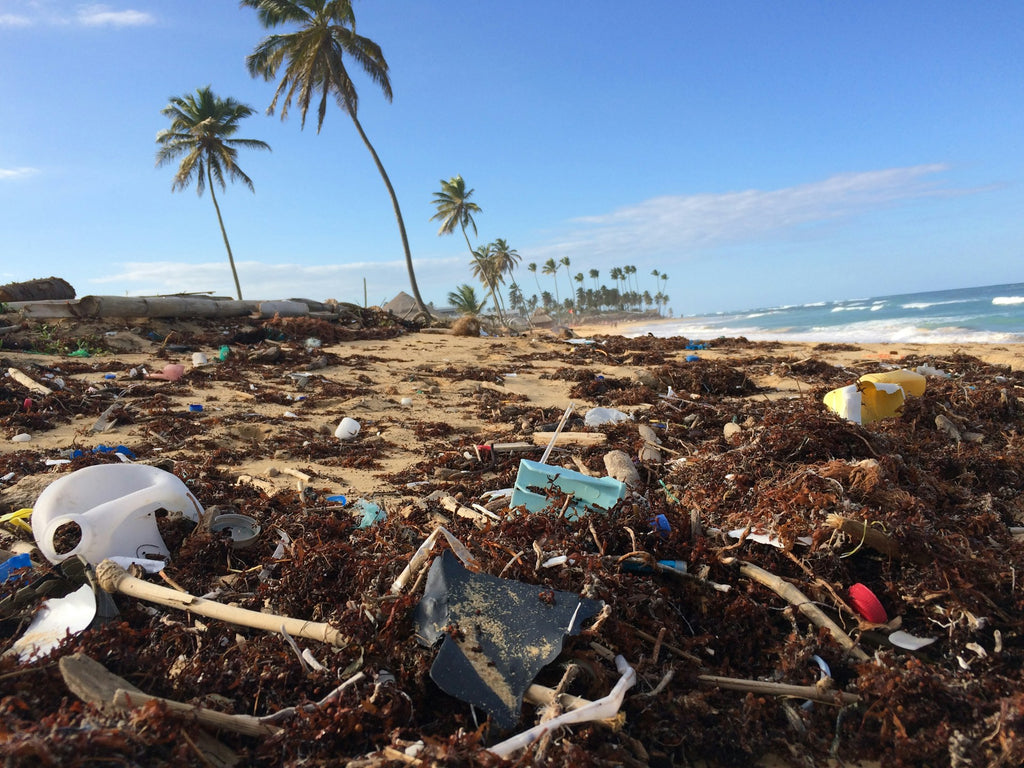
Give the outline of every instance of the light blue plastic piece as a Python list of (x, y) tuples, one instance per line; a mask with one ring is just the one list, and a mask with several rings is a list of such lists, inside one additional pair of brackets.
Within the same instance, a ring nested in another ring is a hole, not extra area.
[(572, 493), (574, 498), (565, 511), (565, 518), (575, 520), (592, 510), (606, 512), (625, 496), (626, 487), (624, 483), (609, 477), (596, 478), (571, 470), (524, 459), (520, 463), (509, 507), (525, 506), (528, 512), (539, 512), (545, 510), (549, 504), (546, 495), (527, 490), (532, 487), (543, 489), (553, 485), (563, 493)]
[(376, 524), (384, 522), (386, 518), (386, 513), (376, 504), (362, 499), (360, 499), (352, 504), (350, 508), (354, 514), (362, 513), (361, 518), (358, 524), (358, 528), (367, 528)]

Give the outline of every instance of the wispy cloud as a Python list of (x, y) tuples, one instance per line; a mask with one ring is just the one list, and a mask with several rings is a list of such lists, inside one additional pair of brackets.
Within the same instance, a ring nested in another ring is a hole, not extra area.
[(37, 169), (30, 167), (22, 167), (20, 168), (0, 168), (0, 181), (4, 181), (9, 180), (28, 177), (37, 173)]
[(124, 10), (115, 10), (104, 4), (92, 4), (80, 8), (77, 13), (77, 21), (85, 26), (104, 26), (129, 27), (150, 25), (155, 23), (155, 17), (151, 14), (145, 12), (128, 9)]
[(949, 168), (942, 163), (836, 175), (820, 181), (776, 190), (747, 190), (724, 193), (658, 197), (608, 213), (580, 218), (571, 222), (562, 236), (552, 238), (544, 248), (545, 256), (577, 253), (592, 261), (595, 257), (628, 254), (675, 254), (698, 248), (778, 236), (790, 230), (853, 217), (925, 197), (963, 193), (942, 186), (937, 177)]
[(38, 25), (61, 26), (108, 27), (133, 27), (150, 25), (156, 23), (156, 17), (148, 12), (131, 9), (118, 9), (105, 4), (90, 4), (78, 6), (75, 11), (70, 13), (63, 3), (54, 3), (43, 0), (13, 0), (8, 5), (8, 11), (0, 14), (0, 28), (25, 28)]
[(7, 13), (2, 13), (0, 16), (0, 28), (19, 28), (31, 26), (33, 22), (29, 16), (19, 14)]

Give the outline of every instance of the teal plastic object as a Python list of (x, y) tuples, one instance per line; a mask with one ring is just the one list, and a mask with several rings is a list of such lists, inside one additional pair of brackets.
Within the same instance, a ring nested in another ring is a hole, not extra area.
[(571, 493), (574, 498), (565, 511), (565, 518), (575, 520), (592, 510), (606, 512), (625, 496), (626, 484), (609, 477), (593, 477), (571, 470), (524, 459), (520, 463), (509, 507), (525, 506), (528, 512), (539, 512), (545, 510), (549, 504), (546, 495), (528, 489), (554, 487), (566, 494)]

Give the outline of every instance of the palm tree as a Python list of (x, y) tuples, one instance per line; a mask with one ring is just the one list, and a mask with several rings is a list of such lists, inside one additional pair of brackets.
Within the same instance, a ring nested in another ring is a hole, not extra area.
[(556, 304), (560, 305), (561, 303), (558, 290), (557, 281), (555, 277), (559, 268), (559, 264), (555, 262), (554, 258), (550, 258), (543, 264), (542, 272), (547, 275), (551, 275), (554, 283), (555, 291)]
[[(514, 277), (514, 271), (521, 260), (520, 254), (514, 249), (510, 248), (506, 240), (502, 238), (498, 238), (490, 246), (492, 255), (495, 260), (499, 275), (508, 274), (511, 281), (510, 296), (512, 289), (519, 289)], [(499, 282), (504, 282), (503, 276)]]
[(594, 282), (594, 290), (596, 291), (598, 288), (598, 279), (600, 274), (598, 269), (589, 269), (589, 276)]
[(467, 315), (477, 315), (482, 309), (486, 302), (486, 298), (478, 301), (473, 287), (467, 284), (461, 284), (453, 291), (448, 293), (447, 298), (450, 305), (462, 314)]
[(304, 128), (307, 112), (314, 95), (318, 95), (317, 114), (317, 134), (322, 129), (329, 97), (351, 118), (360, 137), (370, 154), (391, 199), (404, 252), (411, 288), (419, 309), (429, 320), (431, 315), (418, 290), (408, 239), (396, 193), (377, 153), (367, 136), (357, 116), (358, 94), (345, 65), (345, 56), (353, 60), (380, 89), (390, 103), (392, 96), (388, 65), (378, 44), (355, 33), (355, 16), (350, 0), (240, 0), (240, 6), (254, 8), (263, 27), (269, 29), (284, 25), (296, 25), (295, 31), (270, 35), (259, 42), (245, 61), (250, 75), (271, 81), (283, 64), (284, 71), (267, 112), (272, 115), (282, 96), (281, 120), (285, 119), (294, 97), (301, 114), (301, 128)]
[(226, 249), (238, 297), (242, 301), (242, 293), (230, 245), (214, 189), (216, 183), (226, 190), (225, 175), (232, 180), (239, 180), (254, 192), (253, 182), (237, 165), (237, 147), (270, 150), (270, 145), (258, 140), (232, 138), (241, 120), (254, 114), (254, 109), (231, 98), (222, 99), (213, 93), (209, 85), (183, 97), (173, 97), (161, 113), (171, 120), (171, 127), (159, 132), (155, 140), (160, 146), (156, 156), (157, 167), (162, 166), (183, 155), (172, 185), (172, 191), (184, 190), (195, 180), (197, 192), (200, 197), (208, 184)]
[(474, 189), (467, 190), (465, 183), (461, 175), (456, 175), (447, 181), (441, 180), (441, 192), (435, 192), (433, 201), (436, 211), (430, 220), (441, 220), (441, 225), (437, 235), (448, 235), (455, 231), (456, 226), (460, 227), (466, 241), (467, 247), (472, 254), (474, 252), (466, 231), (467, 225), (472, 226), (475, 235), (477, 231), (473, 214), (481, 212), (481, 208), (475, 203), (468, 200), (473, 195)]
[(559, 262), (560, 265), (565, 267), (566, 274), (569, 285), (569, 291), (568, 295), (571, 303), (574, 293), (572, 285), (572, 279), (569, 268), (570, 266), (570, 258), (567, 256), (562, 256)]
[(497, 268), (497, 262), (493, 255), (490, 243), (473, 251), (473, 260), (472, 264), (474, 277), (480, 280), (489, 291), (500, 322), (502, 318), (502, 314), (498, 299), (495, 294), (495, 285), (500, 275)]
[(538, 290), (538, 294), (543, 293), (537, 275), (537, 263), (529, 263), (527, 266), (527, 270), (534, 274), (535, 280), (537, 284)]

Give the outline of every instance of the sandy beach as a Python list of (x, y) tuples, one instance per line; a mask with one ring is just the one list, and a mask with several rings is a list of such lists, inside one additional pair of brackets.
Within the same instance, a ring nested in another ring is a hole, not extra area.
[[(166, 532), (172, 581), (195, 595), (217, 590), (236, 604), (328, 622), (351, 639), (331, 653), (311, 644), (326, 672), (303, 672), (281, 635), (241, 630), (179, 612), (161, 616), (119, 596), (119, 620), (77, 635), (55, 653), (85, 652), (150, 694), (185, 701), (256, 715), (321, 698), (356, 669), (369, 676), (338, 701), (291, 721), (285, 734), (259, 739), (219, 731), (218, 738), (246, 764), (297, 764), (306, 752), (365, 765), (496, 760), (486, 749), (502, 736), (493, 726), (478, 732), (468, 705), (428, 678), (434, 651), (415, 643), (412, 619), (422, 583), (395, 598), (387, 589), (428, 533), (441, 524), (473, 552), (480, 572), (604, 600), (612, 614), (567, 642), (559, 662), (541, 677), (554, 688), (569, 662), (578, 666), (574, 694), (600, 699), (614, 683), (616, 653), (638, 670), (619, 728), (591, 725), (560, 733), (534, 758), (538, 764), (693, 764), (744, 765), (760, 759), (826, 759), (834, 742), (842, 759), (935, 766), (955, 751), (931, 733), (964, 734), (956, 749), (971, 757), (1024, 756), (1024, 744), (1008, 729), (994, 742), (982, 738), (1024, 716), (1019, 704), (1020, 589), (1013, 580), (1024, 560), (1010, 529), (1024, 525), (1018, 490), (1024, 346), (838, 345), (719, 340), (691, 351), (679, 340), (622, 337), (631, 327), (597, 325), (496, 337), (459, 337), (438, 328), (412, 332), (392, 322), (359, 329), (303, 318), (260, 322), (79, 321), (55, 332), (70, 347), (90, 339), (103, 348), (87, 357), (43, 354), (16, 345), (42, 346), (39, 327), (8, 334), (3, 352), (2, 514), (31, 506), (50, 481), (86, 466), (117, 461), (97, 446), (125, 446), (136, 462), (158, 465), (185, 481), (205, 507), (227, 507), (258, 519), (265, 533), (256, 548), (234, 553), (222, 538)], [(508, 500), (487, 493), (514, 487), (520, 458), (538, 460), (570, 404), (573, 412), (547, 464), (594, 478), (611, 474), (609, 454), (620, 451), (633, 471), (619, 511), (574, 524), (558, 511), (505, 517)], [(123, 724), (124, 713), (70, 712), (58, 702), (68, 695), (53, 657), (22, 665), (8, 655), (0, 664), (0, 677), (24, 711), (0, 732), (0, 750), (27, 749), (49, 717), (77, 735), (46, 738), (43, 751), (60, 761), (95, 748), (80, 728)], [(923, 366), (938, 372), (895, 418), (861, 426), (840, 419), (822, 404), (823, 393), (876, 371)], [(181, 746), (170, 734), (194, 725), (159, 708), (131, 716), (137, 727), (113, 752), (155, 764), (206, 764), (210, 752)], [(803, 707), (768, 692), (732, 692), (698, 679), (702, 675), (814, 686), (814, 655), (832, 664), (827, 689), (851, 694), (859, 703)], [(852, 583), (868, 583), (888, 610), (884, 627), (857, 616), (847, 592)], [(763, 585), (741, 561), (804, 591), (833, 625)], [(362, 530), (335, 497), (373, 502), (387, 519)], [(884, 532), (893, 549), (882, 555), (849, 532), (857, 524)], [(927, 651), (908, 651), (885, 641), (899, 628), (936, 643)], [(662, 560), (687, 561), (689, 577), (626, 568)], [(586, 426), (582, 415), (599, 406), (628, 415), (622, 423)], [(32, 536), (8, 524), (0, 532), (0, 548), (30, 547)], [(30, 611), (2, 623), (5, 647), (14, 642)], [(358, 421), (358, 435), (341, 441), (334, 431), (344, 417)], [(985, 691), (986, 705), (961, 706), (971, 685)], [(290, 550), (275, 556), (276, 529), (290, 535)], [(188, 662), (167, 673), (191, 632)], [(751, 531), (775, 538), (779, 549), (747, 539)], [(569, 564), (542, 569), (539, 563), (560, 555)], [(541, 713), (526, 704), (522, 729)], [(269, 565), (277, 570), (269, 582), (255, 579)], [(837, 732), (836, 705), (848, 711)], [(175, 381), (146, 377), (166, 370)], [(383, 690), (379, 669), (394, 680)]]

